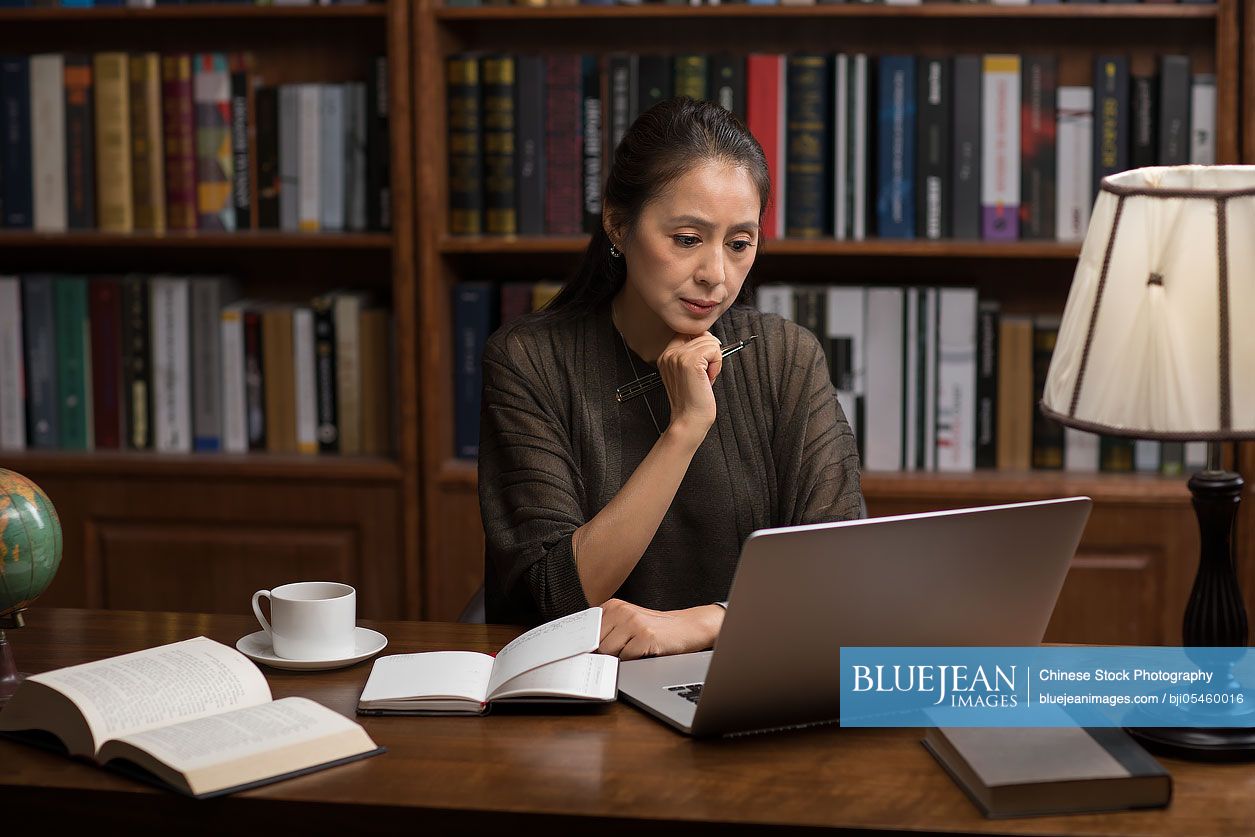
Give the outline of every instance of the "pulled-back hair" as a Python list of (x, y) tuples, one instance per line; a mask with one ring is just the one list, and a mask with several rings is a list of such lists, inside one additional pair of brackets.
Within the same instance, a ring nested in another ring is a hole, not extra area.
[[(758, 141), (734, 114), (715, 103), (677, 96), (658, 103), (636, 118), (615, 150), (604, 193), (610, 224), (623, 240), (629, 240), (644, 207), (692, 169), (711, 161), (745, 167), (760, 192), (760, 221), (770, 199), (770, 178), (764, 153)], [(610, 257), (610, 239), (602, 225), (597, 226), (575, 274), (544, 310), (545, 317), (576, 317), (588, 315), (621, 290), (626, 276), (625, 259)], [(744, 284), (736, 302), (750, 302), (749, 283)]]

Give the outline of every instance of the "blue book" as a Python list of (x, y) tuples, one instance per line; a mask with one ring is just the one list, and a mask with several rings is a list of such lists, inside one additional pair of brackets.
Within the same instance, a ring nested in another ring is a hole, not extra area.
[(892, 55), (879, 58), (878, 87), (878, 127), (876, 149), (878, 175), (876, 196), (877, 230), (878, 237), (908, 239), (915, 238), (915, 209), (914, 188), (916, 160), (916, 126), (915, 59), (911, 56)]
[(95, 4), (94, 0), (61, 0), (60, 7), (67, 8), (92, 8)]
[(6, 56), (0, 59), (0, 211), (0, 228), (30, 229), (33, 224), (32, 153), (31, 142), (29, 56)]
[(494, 328), (496, 320), (495, 304), (498, 294), (495, 285), (490, 282), (463, 282), (456, 285), (454, 290), (455, 426), (455, 455), (459, 458), (475, 459), (478, 455), (480, 423), (480, 406), (482, 386), (482, 357), (485, 344)]

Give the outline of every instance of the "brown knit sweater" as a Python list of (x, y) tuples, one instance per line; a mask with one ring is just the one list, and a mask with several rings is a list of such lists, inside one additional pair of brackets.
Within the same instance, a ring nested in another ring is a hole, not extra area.
[[(484, 355), (478, 490), (487, 546), (485, 564), (487, 617), (493, 622), (534, 624), (588, 607), (573, 559), (570, 536), (615, 497), (658, 435), (641, 398), (620, 405), (613, 397), (614, 388), (653, 368), (626, 353), (606, 306), (592, 317), (563, 321), (531, 317), (508, 324), (489, 338)], [(738, 305), (725, 313), (710, 330), (724, 344), (756, 333), (759, 339), (726, 360), (714, 387), (717, 415), (653, 541), (616, 596), (648, 608), (677, 609), (726, 599), (742, 543), (755, 529), (857, 518), (861, 510), (859, 467), (854, 439), (831, 386), (822, 349), (812, 333), (777, 316)], [(659, 426), (666, 429), (668, 400), (661, 389), (647, 396)]]

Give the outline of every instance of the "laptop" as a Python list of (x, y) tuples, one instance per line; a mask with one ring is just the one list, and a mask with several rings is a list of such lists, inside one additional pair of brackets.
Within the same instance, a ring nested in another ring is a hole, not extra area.
[(729, 596), (727, 614), (713, 651), (621, 662), (618, 676), (619, 696), (687, 734), (709, 736), (780, 729), (836, 721), (839, 715), (840, 676), (839, 649), (844, 646), (1031, 646), (1040, 644), (1093, 503), (1087, 496), (1053, 500), (759, 530), (745, 540)]

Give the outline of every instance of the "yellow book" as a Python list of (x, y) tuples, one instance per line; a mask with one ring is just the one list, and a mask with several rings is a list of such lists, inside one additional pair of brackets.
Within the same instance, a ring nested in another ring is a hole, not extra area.
[(134, 224), (136, 230), (164, 233), (167, 226), (166, 217), (164, 167), (162, 136), (161, 58), (157, 52), (130, 55), (129, 66), (129, 93), (130, 99)]
[(132, 144), (130, 127), (128, 55), (123, 52), (95, 53), (93, 60), (95, 95), (95, 123), (97, 218), (98, 228), (104, 232), (131, 233), (134, 228), (134, 213), (132, 183)]

